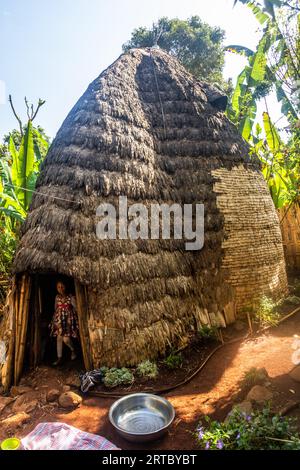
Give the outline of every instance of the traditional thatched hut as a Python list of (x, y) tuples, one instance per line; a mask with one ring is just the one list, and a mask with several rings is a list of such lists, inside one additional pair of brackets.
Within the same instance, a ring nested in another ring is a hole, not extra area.
[[(177, 346), (202, 324), (215, 323), (224, 326), (234, 320), (236, 313), (263, 294), (280, 296), (287, 289), (287, 284), (280, 229), (277, 215), (256, 159), (248, 156), (248, 147), (223, 112), (226, 100), (208, 85), (197, 81), (171, 56), (159, 49), (133, 49), (124, 54), (93, 82), (68, 115), (52, 144), (41, 172), (14, 263), (15, 283), (8, 302), (7, 333), (8, 357), (2, 372), (4, 382), (18, 381), (28, 344), (32, 364), (37, 364), (39, 356), (39, 318), (49, 303), (52, 277), (59, 273), (74, 280), (80, 323), (81, 343), (86, 368), (102, 365), (133, 365), (143, 359), (163, 354), (169, 346)], [(127, 195), (128, 202), (159, 203), (205, 203), (205, 245), (201, 251), (185, 251), (185, 240), (98, 240), (95, 231), (97, 206), (103, 201), (117, 204), (118, 195)]]

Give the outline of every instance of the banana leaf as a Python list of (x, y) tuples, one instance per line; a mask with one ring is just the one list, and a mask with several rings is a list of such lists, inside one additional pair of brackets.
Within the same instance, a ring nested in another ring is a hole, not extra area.
[(269, 114), (265, 111), (263, 114), (263, 123), (266, 137), (267, 143), (271, 151), (276, 154), (280, 149), (282, 142), (279, 135), (277, 130), (271, 121)]
[(29, 180), (31, 182), (31, 175), (34, 168), (35, 157), (34, 152), (33, 134), (32, 129), (32, 124), (29, 119), (24, 136), (22, 138), (20, 147), (19, 152), (15, 150), (12, 167), (12, 182), (15, 187), (15, 191), (22, 207), (27, 211), (31, 202), (32, 194), (28, 193), (27, 189), (32, 189), (28, 187)]

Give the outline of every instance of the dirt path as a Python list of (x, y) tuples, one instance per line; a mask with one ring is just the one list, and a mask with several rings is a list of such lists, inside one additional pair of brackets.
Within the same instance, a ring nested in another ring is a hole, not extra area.
[(293, 381), (288, 374), (292, 367), (291, 358), (292, 349), (291, 348), (293, 334), (300, 334), (300, 313), (295, 316), (278, 327), (257, 338), (226, 346), (216, 353), (203, 370), (188, 384), (166, 395), (176, 409), (176, 419), (169, 433), (164, 439), (153, 444), (143, 445), (131, 444), (118, 437), (108, 422), (108, 409), (114, 400), (110, 399), (94, 397), (85, 398), (81, 407), (71, 412), (65, 413), (59, 409), (47, 414), (33, 416), (33, 420), (22, 429), (22, 435), (26, 435), (40, 421), (63, 421), (86, 431), (99, 434), (104, 436), (123, 449), (178, 449), (191, 450), (196, 448), (191, 434), (201, 415), (208, 414), (219, 419), (223, 419), (231, 408), (239, 388), (239, 384), (244, 372), (253, 367), (265, 367), (272, 380), (272, 387), (274, 391), (274, 400), (278, 405), (286, 403), (290, 400), (300, 400), (300, 384)]

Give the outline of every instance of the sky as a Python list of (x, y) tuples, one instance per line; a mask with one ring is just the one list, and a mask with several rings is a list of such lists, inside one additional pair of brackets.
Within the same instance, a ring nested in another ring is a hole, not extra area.
[[(213, 26), (219, 26), (226, 31), (225, 44), (241, 44), (254, 49), (260, 36), (257, 22), (248, 8), (239, 4), (233, 8), (233, 0), (48, 0), (0, 0), (0, 138), (17, 125), (7, 100), (11, 93), (16, 109), (25, 122), (26, 118), (24, 95), (31, 103), (36, 103), (39, 98), (45, 99), (46, 103), (41, 109), (35, 123), (44, 127), (48, 135), (54, 137), (67, 114), (91, 82), (122, 53), (122, 44), (130, 38), (132, 30), (141, 26), (149, 27), (161, 17), (186, 19), (193, 15), (199, 15), (201, 19)], [(235, 78), (242, 69), (245, 59), (233, 54), (227, 53), (223, 76)], [(269, 103), (274, 109), (278, 113), (275, 103)]]

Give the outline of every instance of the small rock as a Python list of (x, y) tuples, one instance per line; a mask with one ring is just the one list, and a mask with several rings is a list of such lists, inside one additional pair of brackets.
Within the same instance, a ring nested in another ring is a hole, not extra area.
[(26, 422), (30, 420), (30, 415), (25, 412), (20, 412), (16, 414), (5, 419), (1, 421), (0, 422), (0, 428), (10, 432), (11, 433), (13, 433), (15, 429), (19, 427)]
[(29, 413), (33, 411), (34, 411), (38, 404), (38, 403), (37, 399), (33, 399), (32, 396), (20, 395), (16, 400), (13, 405), (12, 409), (14, 413), (21, 412)]
[(14, 401), (14, 398), (10, 397), (0, 397), (0, 413), (2, 412), (4, 408), (12, 402)]
[(58, 400), (61, 407), (66, 408), (73, 408), (79, 406), (82, 402), (82, 397), (77, 394), (73, 392), (70, 391), (62, 393), (59, 397), (59, 400)]
[(273, 393), (265, 387), (260, 385), (255, 385), (249, 392), (247, 396), (246, 401), (264, 402), (272, 399), (273, 395)]
[(13, 397), (24, 394), (28, 392), (32, 391), (32, 388), (27, 386), (19, 385), (21, 386), (12, 386), (10, 391), (10, 395)]
[(60, 391), (57, 389), (50, 389), (47, 394), (47, 401), (49, 402), (53, 402), (57, 400), (60, 394)]
[(233, 413), (234, 410), (238, 410), (240, 413), (244, 413), (247, 415), (251, 414), (251, 413), (253, 410), (251, 402), (247, 401), (244, 401), (233, 406), (233, 407), (225, 419), (225, 422), (229, 422), (228, 421)]
[(244, 401), (234, 406), (234, 409), (238, 410), (241, 413), (246, 413), (248, 416), (253, 410), (252, 405), (250, 401)]
[(300, 365), (299, 365), (295, 367), (294, 367), (290, 373), (289, 374), (291, 378), (297, 382), (300, 382)]
[(62, 387), (62, 391), (65, 392), (67, 392), (71, 390), (71, 387), (69, 385), (65, 385)]
[(36, 399), (35, 399), (25, 404), (24, 403), (23, 411), (27, 413), (31, 413), (32, 412), (37, 408), (38, 404), (38, 400)]

